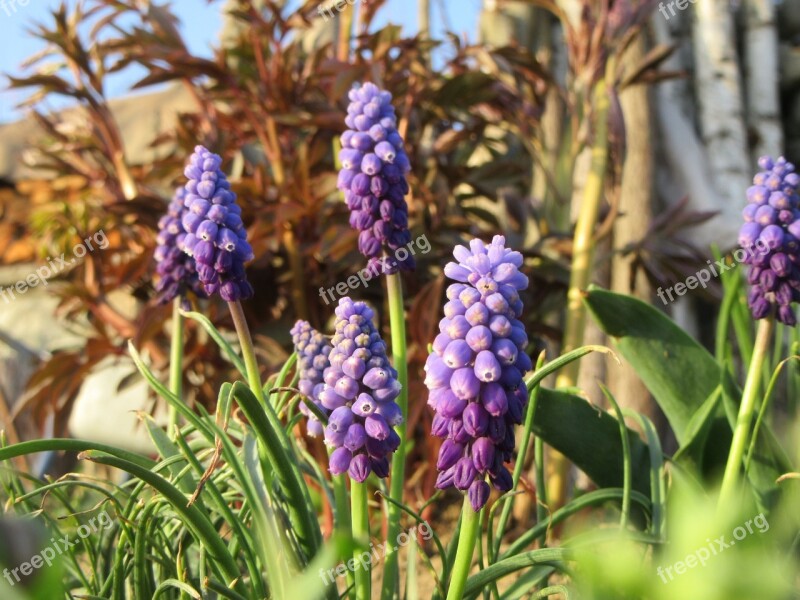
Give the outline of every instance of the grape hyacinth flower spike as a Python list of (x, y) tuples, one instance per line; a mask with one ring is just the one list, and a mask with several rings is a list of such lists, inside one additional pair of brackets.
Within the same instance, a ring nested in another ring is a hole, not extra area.
[(778, 320), (789, 326), (795, 326), (797, 321), (791, 304), (800, 301), (800, 194), (800, 176), (795, 171), (795, 166), (782, 157), (774, 160), (766, 155), (758, 160), (761, 170), (754, 178), (754, 185), (747, 190), (748, 205), (743, 212), (745, 223), (740, 230), (739, 245), (749, 253), (743, 261), (749, 265), (748, 280), (751, 286), (748, 296), (748, 304), (755, 320), (776, 315)]
[[(184, 204), (187, 210), (182, 218), (182, 223), (187, 232), (184, 242), (184, 251), (194, 258), (200, 282), (209, 296), (217, 294), (227, 303), (238, 338), (242, 360), (250, 393), (246, 401), (238, 403), (244, 412), (257, 410), (266, 434), (260, 436), (260, 446), (275, 472), (275, 480), (286, 500), (288, 518), (297, 537), (300, 552), (307, 557), (316, 556), (322, 543), (322, 538), (310, 493), (300, 469), (295, 467), (299, 460), (274, 406), (267, 399), (253, 340), (241, 301), (253, 296), (254, 291), (247, 279), (244, 264), (254, 257), (241, 216), (241, 210), (225, 174), (221, 169), (222, 158), (198, 144), (191, 156), (184, 172), (188, 180), (185, 186)], [(236, 382), (234, 389), (242, 384)]]
[[(330, 412), (321, 404), (319, 396), (324, 387), (323, 376), (324, 371), (329, 365), (329, 357), (332, 347), (329, 341), (324, 335), (312, 328), (308, 322), (300, 320), (296, 323), (291, 332), (294, 348), (298, 357), (299, 391), (308, 398), (327, 416)], [(308, 417), (307, 430), (310, 436), (317, 437), (323, 434), (323, 425), (314, 413), (310, 411), (305, 403), (301, 402), (299, 406), (301, 412)]]
[(436, 465), (439, 473), (436, 485), (439, 489), (454, 487), (467, 493), (472, 509), (477, 512), (487, 503), (490, 491), (486, 478), (501, 492), (510, 491), (513, 479), (504, 464), (511, 460), (515, 444), (514, 426), (521, 423), (528, 399), (522, 376), (533, 367), (525, 351), (528, 341), (523, 323), (518, 320), (524, 308), (518, 293), (528, 287), (528, 278), (519, 271), (523, 260), (521, 253), (506, 248), (504, 236), (496, 236), (488, 246), (476, 238), (469, 247), (457, 246), (453, 253), (457, 261), (446, 264), (445, 274), (457, 282), (448, 286), (444, 315), (425, 367), (426, 375), (425, 384), (430, 389), (428, 402), (435, 412), (431, 433), (444, 439)]
[(199, 280), (194, 260), (184, 252), (183, 248), (186, 235), (182, 222), (182, 218), (187, 209), (184, 207), (185, 189), (181, 187), (176, 190), (166, 212), (158, 222), (159, 229), (154, 257), (157, 264), (156, 269), (158, 280), (155, 287), (160, 304), (167, 304), (176, 298), (185, 298), (189, 291), (194, 292), (198, 297), (205, 298), (205, 292)]
[[(403, 262), (393, 257), (394, 251), (408, 244), (411, 238), (408, 226), (408, 208), (404, 197), (410, 189), (405, 175), (411, 170), (409, 160), (404, 148), (404, 142), (397, 130), (397, 122), (390, 92), (379, 90), (375, 84), (368, 83), (354, 88), (348, 93), (350, 101), (345, 122), (348, 128), (341, 137), (342, 149), (340, 153), (341, 169), (338, 180), (338, 188), (343, 191), (347, 205), (351, 211), (350, 225), (359, 232), (358, 246), (361, 253), (368, 258), (368, 270), (379, 273), (378, 267), (383, 264), (383, 272), (389, 274), (402, 270), (408, 271), (415, 268), (414, 258), (410, 254)], [(384, 252), (389, 256), (381, 263)]]
[(401, 390), (396, 371), (390, 366), (386, 353), (386, 347), (372, 321), (374, 313), (364, 302), (355, 302), (346, 297), (341, 299), (335, 311), (337, 317), (328, 366), (323, 373), (324, 386), (319, 395), (322, 406), (331, 412), (324, 434), (326, 443), (333, 450), (330, 457), (330, 472), (336, 476), (347, 472), (354, 481), (362, 484), (372, 471), (381, 478), (388, 477), (390, 456), (399, 446), (400, 438), (393, 428), (404, 421), (400, 409), (395, 401)]
[(212, 153), (202, 146), (197, 146), (184, 172), (188, 180), (186, 187), (185, 206), (188, 210), (181, 219), (187, 233), (184, 243), (185, 251), (195, 259), (199, 278), (208, 294), (212, 295), (218, 292), (225, 302), (233, 302), (252, 297), (253, 289), (246, 278), (244, 263), (253, 259), (253, 250), (247, 241), (240, 208), (236, 202), (236, 196), (220, 167), (222, 162), (221, 157)]
[(744, 224), (739, 231), (739, 243), (745, 256), (742, 261), (749, 265), (748, 278), (749, 285), (748, 302), (753, 318), (759, 321), (729, 451), (718, 500), (718, 510), (729, 512), (738, 502), (743, 459), (747, 448), (752, 448), (751, 434), (753, 417), (762, 398), (760, 389), (764, 370), (768, 368), (776, 320), (792, 328), (797, 322), (792, 304), (800, 300), (800, 182), (800, 176), (795, 171), (795, 166), (781, 156), (776, 160), (764, 155), (758, 162), (761, 171), (755, 175), (752, 186), (747, 191), (748, 206), (743, 210)]

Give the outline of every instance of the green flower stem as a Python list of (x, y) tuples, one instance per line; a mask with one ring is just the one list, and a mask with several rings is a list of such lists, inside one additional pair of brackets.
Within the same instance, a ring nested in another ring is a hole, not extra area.
[[(525, 424), (522, 435), (512, 477), (512, 490), (516, 490), (522, 475), (522, 471), (525, 466), (525, 461), (533, 434), (533, 421), (536, 414), (536, 407), (539, 403), (539, 385), (537, 384), (528, 394), (528, 405), (525, 415)], [(510, 498), (503, 506), (497, 526), (497, 532), (494, 543), (494, 548), (490, 548), (492, 563), (497, 562), (497, 558), (500, 553), (500, 549), (514, 502)], [(534, 373), (543, 367), (545, 355), (543, 351), (535, 362)]]
[[(396, 273), (387, 276), (387, 283), (391, 333), (393, 364), (398, 373), (398, 380), (402, 387), (397, 403), (402, 411), (404, 422), (395, 429), (401, 440), (400, 446), (392, 457), (390, 489), (390, 498), (402, 504), (405, 478), (406, 444), (406, 426), (405, 421), (408, 417), (408, 382), (406, 336), (402, 282), (400, 274)], [(390, 600), (395, 597), (399, 586), (399, 549), (395, 549), (397, 537), (400, 533), (400, 522), (402, 511), (397, 503), (389, 503), (387, 513), (388, 525), (387, 529), (385, 565), (381, 596), (382, 600)]]
[[(526, 412), (523, 435), (521, 441), (512, 478), (512, 490), (516, 490), (521, 477), (532, 436), (532, 432), (537, 405), (540, 385), (536, 384), (529, 393), (529, 398)], [(494, 548), (490, 548), (492, 563), (496, 562), (513, 505), (513, 500), (509, 499), (504, 504), (497, 527)], [(534, 372), (539, 371), (544, 364), (545, 355), (543, 351), (537, 360)]]
[[(583, 300), (583, 293), (591, 282), (595, 251), (595, 231), (604, 194), (604, 185), (608, 162), (609, 118), (610, 103), (607, 85), (603, 78), (595, 84), (592, 100), (592, 112), (594, 116), (593, 137), (594, 141), (591, 150), (591, 167), (583, 192), (583, 197), (573, 239), (573, 254), (569, 287), (567, 297), (567, 307), (562, 354), (577, 349), (582, 345), (586, 326), (586, 310)], [(554, 451), (550, 458), (551, 474), (548, 486), (551, 503), (557, 508), (566, 501), (568, 461), (564, 456)], [(575, 361), (566, 366), (557, 377), (556, 388), (568, 388), (577, 386), (580, 362)]]
[(770, 343), (774, 329), (774, 319), (770, 317), (760, 321), (737, 420), (730, 451), (724, 474), (718, 507), (719, 509), (728, 508), (738, 486), (742, 465), (742, 461), (747, 444), (753, 416), (758, 398), (763, 367), (770, 348)]
[(267, 406), (264, 394), (261, 380), (260, 371), (257, 361), (251, 334), (240, 301), (227, 303), (228, 304), (239, 340), (247, 374), (248, 383), (253, 393), (263, 406)]
[[(348, 494), (346, 482), (346, 474), (332, 476), (332, 481), (336, 513), (335, 518), (335, 530), (344, 534), (348, 534), (351, 530), (351, 519), (350, 508), (348, 505)], [(354, 586), (354, 573), (348, 568), (346, 574), (347, 587), (350, 588)]]
[(300, 468), (299, 461), (293, 449), (291, 442), (272, 405), (266, 402), (252, 338), (240, 301), (228, 303), (240, 343), (250, 388), (264, 414), (254, 412), (246, 414), (250, 420), (256, 419), (265, 421), (258, 431), (264, 431), (260, 437), (275, 470), (288, 501), (290, 516), (295, 527), (307, 560), (314, 558), (322, 544), (322, 538), (311, 499)]
[[(174, 298), (173, 304), (172, 327), (170, 361), (170, 367), (169, 390), (178, 398), (182, 398), (182, 379), (183, 375), (182, 368), (184, 349), (183, 335), (184, 333), (184, 318), (181, 312), (181, 296)], [(171, 437), (176, 435), (176, 426), (178, 423), (178, 415), (176, 406), (170, 405), (169, 412), (169, 427), (168, 431)]]
[[(352, 481), (351, 492), (352, 536), (358, 541), (365, 541), (369, 544), (370, 535), (367, 490), (367, 484)], [(355, 572), (355, 600), (371, 600), (371, 565), (360, 563), (361, 551), (357, 548), (353, 555), (357, 565)]]
[(480, 518), (480, 512), (475, 512), (470, 504), (468, 496), (465, 495), (458, 544), (451, 580), (448, 589), (446, 600), (461, 600), (463, 595), (470, 570), (479, 528)]

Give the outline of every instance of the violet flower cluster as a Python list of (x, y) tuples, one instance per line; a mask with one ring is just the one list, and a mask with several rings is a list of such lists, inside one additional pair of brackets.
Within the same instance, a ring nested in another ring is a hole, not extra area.
[(743, 261), (749, 265), (748, 280), (751, 286), (748, 296), (748, 303), (754, 319), (761, 319), (776, 314), (778, 320), (789, 326), (794, 326), (797, 321), (791, 304), (800, 300), (800, 197), (798, 193), (800, 177), (795, 171), (794, 165), (782, 157), (775, 160), (766, 156), (759, 159), (759, 167), (763, 170), (754, 176), (754, 185), (747, 190), (748, 206), (742, 211), (745, 222), (740, 231), (739, 243), (746, 251), (758, 246), (764, 251), (750, 253)]
[(389, 457), (398, 448), (401, 441), (393, 427), (403, 423), (403, 414), (395, 400), (402, 390), (395, 371), (390, 365), (386, 353), (386, 347), (372, 321), (374, 313), (364, 302), (355, 302), (346, 297), (341, 299), (335, 311), (337, 317), (328, 366), (323, 373), (324, 386), (319, 395), (322, 406), (331, 412), (325, 432), (325, 442), (332, 450), (329, 469), (332, 474), (339, 475), (347, 472), (353, 480), (363, 483), (372, 471), (381, 479), (389, 475)]
[(246, 238), (246, 233), (241, 216), (241, 209), (236, 203), (236, 196), (221, 168), (221, 157), (212, 153), (202, 146), (197, 146), (184, 172), (188, 180), (186, 186), (185, 207), (189, 210), (183, 215), (182, 222), (187, 234), (184, 240), (184, 251), (195, 259), (199, 278), (208, 294), (212, 295), (218, 292), (225, 302), (233, 302), (252, 297), (253, 289), (246, 277), (244, 263), (254, 258), (253, 251)]
[[(333, 346), (324, 335), (317, 331), (306, 321), (301, 320), (296, 323), (291, 332), (294, 348), (298, 356), (299, 388), (300, 392), (313, 402), (326, 416), (330, 412), (321, 404), (319, 396), (324, 387), (323, 378), (323, 373), (329, 365), (329, 355)], [(301, 402), (299, 406), (301, 412), (308, 417), (307, 428), (308, 434), (313, 437), (319, 437), (323, 432), (323, 425), (305, 403)]]
[(404, 149), (403, 140), (397, 130), (397, 121), (391, 95), (370, 82), (349, 92), (350, 101), (345, 122), (348, 128), (341, 137), (342, 149), (340, 154), (341, 168), (337, 187), (344, 192), (346, 203), (351, 212), (350, 225), (359, 232), (358, 246), (361, 253), (369, 259), (368, 268), (374, 269), (381, 263), (384, 252), (390, 249), (383, 265), (383, 273), (394, 273), (400, 270), (414, 270), (415, 260), (410, 255), (402, 261), (394, 257), (394, 251), (408, 244), (411, 238), (408, 228), (408, 208), (404, 197), (410, 189), (405, 175), (410, 171), (410, 163)]
[(512, 476), (503, 464), (511, 460), (515, 444), (514, 426), (521, 423), (528, 398), (522, 376), (533, 367), (525, 350), (528, 340), (523, 323), (518, 320), (524, 308), (518, 293), (528, 287), (528, 278), (519, 271), (523, 261), (522, 255), (505, 247), (504, 236), (496, 236), (488, 246), (475, 238), (468, 248), (458, 245), (453, 252), (457, 261), (446, 264), (445, 275), (458, 282), (448, 286), (444, 315), (425, 367), (426, 375), (425, 384), (430, 390), (428, 403), (435, 411), (431, 433), (444, 439), (436, 465), (439, 472), (436, 485), (439, 489), (453, 487), (467, 492), (472, 507), (477, 512), (487, 503), (490, 491), (486, 476), (497, 490), (505, 492), (512, 488)]
[(155, 287), (158, 294), (158, 301), (162, 304), (167, 304), (177, 297), (185, 298), (188, 292), (192, 290), (198, 297), (205, 298), (205, 292), (199, 281), (194, 260), (183, 251), (186, 233), (182, 223), (182, 218), (186, 210), (184, 205), (185, 189), (181, 186), (176, 191), (168, 207), (167, 213), (162, 216), (158, 223), (159, 229), (154, 257), (157, 264), (156, 271), (159, 277)]

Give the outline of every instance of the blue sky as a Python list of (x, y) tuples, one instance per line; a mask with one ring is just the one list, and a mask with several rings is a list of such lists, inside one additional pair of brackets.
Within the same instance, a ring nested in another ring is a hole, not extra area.
[[(48, 13), (59, 5), (61, 0), (30, 0), (26, 6), (19, 5), (20, 0), (5, 0), (5, 10), (0, 2), (0, 74), (22, 75), (21, 62), (43, 48), (43, 44), (27, 32), (37, 23), (52, 23)], [(182, 32), (192, 52), (204, 56), (210, 55), (212, 45), (216, 43), (220, 25), (219, 11), (223, 1), (216, 0), (210, 4), (204, 0), (171, 0), (173, 10), (180, 20)], [(440, 37), (448, 27), (454, 32), (474, 37), (477, 27), (477, 17), (482, 0), (433, 0), (432, 28), (434, 36)], [(378, 26), (390, 22), (399, 24), (413, 33), (417, 27), (417, 13), (415, 0), (388, 0), (377, 16)], [(30, 92), (6, 90), (7, 80), (4, 76), (0, 78), (0, 123), (14, 120), (23, 115), (15, 107)], [(141, 72), (130, 70), (108, 80), (108, 95), (113, 97), (125, 94), (132, 83), (141, 76)], [(76, 0), (67, 0), (68, 5), (73, 6)]]

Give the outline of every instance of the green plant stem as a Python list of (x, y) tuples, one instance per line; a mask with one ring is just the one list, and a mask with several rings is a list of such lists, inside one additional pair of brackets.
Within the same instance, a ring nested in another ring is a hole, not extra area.
[(463, 595), (470, 570), (479, 528), (480, 518), (480, 512), (474, 511), (467, 496), (465, 496), (462, 511), (462, 517), (458, 545), (451, 578), (447, 593), (446, 600), (461, 600)]
[[(352, 481), (351, 488), (351, 500), (352, 530), (353, 538), (359, 541), (365, 541), (369, 544), (370, 535), (367, 490), (367, 484)], [(357, 548), (353, 555), (357, 565), (355, 573), (355, 600), (371, 600), (371, 571), (370, 564), (363, 564), (360, 560), (362, 552)]]
[(797, 361), (800, 357), (793, 355), (779, 363), (774, 372), (765, 391), (752, 433), (748, 449), (744, 463), (744, 470), (746, 475), (749, 471), (749, 469), (758, 439), (758, 433), (769, 407), (772, 396), (784, 366), (791, 362)]
[[(610, 101), (606, 82), (603, 78), (594, 85), (592, 104), (594, 117), (593, 136), (594, 141), (591, 151), (591, 167), (583, 192), (583, 197), (574, 233), (570, 283), (567, 296), (567, 308), (562, 353), (572, 351), (583, 344), (586, 321), (586, 309), (583, 302), (583, 292), (590, 285), (595, 252), (594, 235), (603, 198), (604, 185), (608, 162), (609, 117)], [(551, 476), (548, 485), (551, 503), (556, 507), (563, 505), (566, 497), (568, 461), (562, 454), (553, 451), (550, 462)], [(566, 366), (559, 375), (556, 382), (556, 388), (574, 387), (577, 383), (579, 374), (579, 362), (573, 362)]]
[[(392, 457), (390, 489), (389, 497), (402, 504), (405, 478), (406, 446), (406, 426), (405, 422), (408, 417), (408, 386), (406, 332), (401, 274), (396, 273), (387, 276), (387, 285), (392, 345), (393, 365), (398, 373), (398, 380), (402, 387), (397, 403), (402, 412), (404, 422), (395, 429), (402, 442)], [(397, 504), (389, 503), (387, 511), (388, 527), (387, 525), (386, 553), (381, 595), (382, 600), (390, 600), (395, 597), (399, 586), (399, 549), (395, 548), (400, 529), (401, 509)]]
[[(260, 437), (272, 461), (282, 488), (286, 494), (293, 525), (297, 528), (297, 532), (307, 561), (316, 555), (322, 543), (320, 529), (313, 513), (313, 505), (291, 442), (272, 405), (266, 401), (251, 334), (240, 303), (237, 301), (228, 303), (240, 343), (248, 379), (249, 387), (263, 412), (261, 413), (254, 407), (246, 413), (251, 422), (255, 419), (259, 420)], [(244, 411), (241, 399), (236, 397)], [(244, 387), (240, 382), (234, 385), (234, 392), (237, 384)]]
[[(544, 459), (544, 443), (540, 436), (536, 436), (534, 443), (535, 479), (537, 524), (545, 522), (547, 518), (547, 508), (548, 502), (546, 490), (546, 483)], [(544, 546), (546, 542), (544, 540), (541, 545)]]
[(249, 387), (261, 404), (266, 406), (266, 401), (264, 396), (259, 367), (257, 361), (251, 334), (240, 301), (228, 303), (236, 331), (240, 342), (242, 355), (245, 365)]
[[(182, 380), (183, 376), (182, 367), (184, 351), (184, 344), (183, 340), (184, 328), (184, 318), (181, 312), (181, 297), (176, 297), (173, 302), (172, 329), (170, 359), (170, 368), (169, 389), (177, 398), (182, 398)], [(178, 412), (175, 406), (170, 405), (169, 410), (169, 427), (168, 431), (170, 436), (176, 436), (176, 426), (178, 423)]]
[[(538, 402), (539, 385), (537, 384), (529, 393), (529, 399), (526, 413), (523, 433), (512, 478), (512, 490), (516, 490), (521, 477), (532, 436), (533, 423)], [(492, 562), (496, 562), (513, 505), (513, 500), (508, 500), (503, 506), (498, 525), (494, 548), (490, 549)], [(543, 351), (537, 360), (535, 372), (542, 368), (546, 355)]]
[(770, 348), (770, 343), (774, 329), (774, 319), (770, 317), (760, 321), (756, 339), (741, 402), (730, 451), (724, 474), (718, 505), (719, 509), (723, 509), (729, 506), (738, 484), (742, 466), (742, 460), (746, 448), (760, 387), (762, 375), (762, 370)]
[[(348, 505), (348, 495), (346, 483), (346, 475), (332, 475), (332, 482), (336, 509), (335, 530), (346, 534), (351, 531), (351, 519), (350, 508)], [(346, 574), (347, 587), (350, 588), (354, 586), (354, 573), (348, 568)]]

